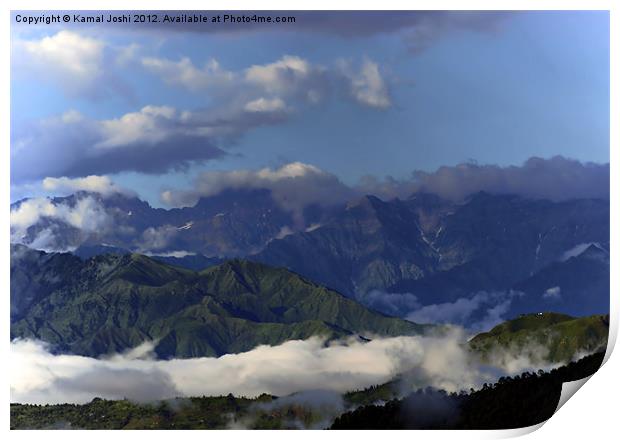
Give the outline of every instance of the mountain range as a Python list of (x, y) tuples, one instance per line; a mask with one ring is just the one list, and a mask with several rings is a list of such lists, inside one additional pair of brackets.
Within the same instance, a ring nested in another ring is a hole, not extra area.
[(527, 199), (515, 196), (477, 193), (461, 204), (450, 203), (430, 194), (418, 194), (405, 201), (395, 200), (388, 202), (369, 196), (349, 205), (330, 222), (310, 232), (300, 232), (269, 243), (255, 258), (273, 265), (284, 266), (352, 296), (366, 293), (374, 289), (397, 293), (413, 293), (423, 305), (455, 300), (472, 292), (510, 289), (550, 265), (563, 260), (566, 253), (585, 243), (597, 243), (602, 252), (609, 250), (609, 202), (600, 200), (576, 200), (561, 202)]
[[(406, 199), (382, 200), (374, 196), (365, 196), (339, 206), (308, 206), (300, 217), (283, 208), (267, 189), (227, 190), (215, 196), (203, 197), (192, 207), (169, 209), (154, 208), (135, 197), (119, 194), (105, 196), (82, 192), (66, 197), (49, 199), (55, 207), (75, 208), (84, 199), (92, 199), (102, 206), (107, 226), (88, 231), (72, 226), (61, 218), (42, 216), (18, 237), (11, 231), (15, 242), (36, 247), (43, 238), (52, 249), (67, 249), (84, 259), (99, 255), (126, 255), (137, 252), (173, 266), (199, 271), (221, 263), (229, 258), (240, 258), (287, 269), (385, 314), (426, 322), (443, 314), (450, 323), (450, 314), (440, 311), (461, 309), (457, 324), (477, 326), (479, 320), (493, 314), (511, 318), (522, 314), (549, 310), (579, 316), (608, 313), (609, 307), (609, 201), (600, 199), (575, 199), (558, 202), (517, 196), (476, 193), (459, 202), (448, 201), (429, 193), (417, 193)], [(14, 212), (28, 199), (11, 205)]]

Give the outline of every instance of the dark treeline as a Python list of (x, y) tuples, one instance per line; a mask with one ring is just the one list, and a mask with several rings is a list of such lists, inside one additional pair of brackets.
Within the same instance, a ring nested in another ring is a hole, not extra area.
[(381, 406), (375, 405), (362, 406), (353, 411), (343, 414), (334, 421), (331, 429), (506, 429), (526, 427), (540, 423), (550, 418), (557, 408), (563, 382), (574, 381), (591, 375), (601, 366), (605, 352), (599, 352), (549, 372), (540, 370), (536, 373), (527, 372), (515, 377), (502, 377), (494, 385), (485, 384), (480, 390), (457, 394), (428, 388), (414, 392), (401, 400), (394, 399)]

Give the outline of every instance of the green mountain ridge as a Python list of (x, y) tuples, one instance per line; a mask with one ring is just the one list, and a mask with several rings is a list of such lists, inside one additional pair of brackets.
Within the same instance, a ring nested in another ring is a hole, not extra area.
[(213, 356), (246, 351), (263, 344), (276, 345), (292, 339), (306, 339), (312, 336), (335, 338), (351, 335), (388, 336), (420, 334), (427, 327), (374, 312), (334, 291), (307, 280), (288, 270), (242, 260), (231, 260), (199, 272), (174, 267), (139, 254), (123, 255), (102, 255), (83, 261), (76, 259), (69, 264), (51, 266), (62, 269), (48, 273), (49, 264), (33, 264), (39, 257), (49, 260), (69, 258), (63, 254), (51, 255), (12, 246), (12, 252), (20, 251), (29, 263), (24, 266), (12, 257), (12, 275), (19, 270), (30, 275), (30, 284), (41, 276), (45, 280), (53, 278), (57, 281), (43, 296), (28, 292), (28, 284), (12, 285), (12, 296), (33, 298), (30, 304), (26, 304), (11, 325), (11, 338), (36, 338), (50, 343), (56, 350), (89, 356), (97, 356), (128, 350), (148, 340), (157, 341), (155, 351), (160, 358)]
[(549, 312), (524, 315), (496, 326), (488, 332), (481, 333), (472, 338), (468, 344), (471, 349), (480, 354), (483, 360), (487, 359), (497, 350), (507, 350), (511, 352), (527, 354), (532, 348), (541, 347), (548, 352), (540, 354), (544, 361), (552, 363), (569, 362), (578, 354), (596, 351), (604, 348), (607, 343), (609, 328), (609, 315), (596, 315), (578, 318), (561, 314)]
[[(508, 320), (496, 326), (488, 332), (479, 333), (469, 340), (466, 347), (484, 363), (494, 365), (490, 356), (495, 349), (516, 356), (534, 356), (529, 359), (532, 363), (540, 362), (548, 364), (564, 364), (578, 360), (579, 357), (604, 350), (607, 342), (609, 326), (609, 315), (596, 315), (578, 318), (557, 313), (548, 312), (523, 315), (515, 319)], [(361, 390), (352, 391), (346, 394), (347, 400), (362, 405), (368, 405), (381, 401), (404, 397), (403, 393), (416, 391), (419, 387), (407, 377), (415, 374), (405, 373), (394, 377), (391, 381)], [(540, 353), (531, 349), (541, 347), (549, 351)]]

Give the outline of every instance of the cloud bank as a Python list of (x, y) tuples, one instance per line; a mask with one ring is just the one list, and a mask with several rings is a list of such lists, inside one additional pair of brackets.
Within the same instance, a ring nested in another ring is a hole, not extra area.
[(503, 369), (496, 371), (480, 364), (465, 347), (466, 334), (456, 328), (442, 336), (421, 336), (381, 338), (364, 343), (354, 339), (337, 341), (326, 345), (324, 340), (317, 338), (289, 341), (277, 346), (260, 346), (245, 353), (225, 355), (218, 358), (205, 358), (157, 360), (150, 357), (154, 345), (148, 342), (126, 353), (100, 359), (64, 354), (52, 354), (44, 343), (30, 340), (14, 340), (11, 344), (11, 402), (34, 403), (88, 402), (96, 396), (108, 399), (129, 399), (143, 401), (187, 396), (232, 394), (251, 397), (266, 393), (279, 396), (318, 389), (340, 393), (386, 382), (398, 375), (406, 374), (408, 382), (420, 387), (432, 386), (450, 391), (467, 390), (471, 387), (476, 388), (506, 373), (512, 374), (524, 369), (540, 367), (525, 360), (521, 350), (518, 354), (498, 353), (495, 357)]
[(609, 199), (610, 189), (610, 171), (609, 164), (585, 163), (560, 156), (556, 156), (548, 159), (533, 157), (520, 166), (481, 165), (473, 163), (465, 163), (454, 166), (443, 166), (432, 172), (414, 171), (410, 178), (399, 180), (391, 178), (380, 180), (370, 176), (363, 179), (358, 186), (358, 191), (372, 193), (386, 198), (397, 197), (407, 197), (418, 192), (428, 192), (453, 201), (459, 201), (476, 192), (483, 191), (494, 194), (514, 194), (526, 197), (548, 199), (557, 201), (575, 198), (598, 198)]
[(434, 172), (414, 171), (410, 178), (399, 180), (388, 178), (381, 180), (368, 175), (355, 185), (346, 185), (335, 176), (312, 165), (299, 162), (290, 163), (275, 169), (265, 168), (258, 170), (213, 171), (203, 172), (195, 181), (192, 190), (167, 190), (161, 194), (162, 201), (170, 207), (192, 206), (200, 197), (216, 195), (228, 189), (255, 188), (270, 189), (282, 206), (290, 210), (296, 210), (309, 204), (334, 205), (367, 194), (375, 195), (385, 200), (396, 198), (406, 199), (419, 192), (433, 193), (450, 201), (461, 201), (470, 195), (480, 191), (496, 194), (513, 194), (529, 198), (542, 198), (558, 201), (576, 198), (609, 198), (610, 169), (608, 164), (582, 163), (578, 161), (557, 156), (550, 159), (530, 158), (521, 166), (509, 166), (466, 164), (440, 168)]
[(479, 292), (459, 298), (453, 302), (430, 304), (423, 306), (415, 295), (410, 293), (391, 293), (377, 290), (373, 290), (356, 298), (372, 309), (394, 316), (398, 316), (420, 324), (449, 324), (466, 328), (471, 332), (487, 331), (505, 320), (505, 315), (509, 310), (514, 298), (522, 296), (522, 292), (517, 291)]
[(164, 203), (172, 207), (193, 206), (200, 197), (206, 197), (216, 195), (228, 189), (269, 189), (275, 201), (283, 208), (301, 218), (303, 209), (307, 206), (314, 204), (325, 206), (333, 205), (344, 201), (356, 195), (355, 191), (344, 184), (334, 175), (321, 170), (317, 167), (299, 162), (293, 162), (274, 169), (270, 168), (264, 168), (257, 170), (219, 171), (202, 172), (196, 179), (193, 188), (189, 190), (166, 190), (161, 194), (161, 198)]
[[(531, 158), (522, 167), (467, 164), (441, 168), (433, 173), (415, 171), (410, 179), (364, 179), (355, 185), (347, 185), (335, 175), (309, 164), (294, 162), (275, 168), (268, 167), (255, 170), (207, 171), (198, 175), (189, 189), (165, 189), (160, 195), (161, 202), (170, 207), (194, 206), (201, 197), (216, 196), (228, 190), (267, 189), (281, 208), (292, 215), (294, 223), (281, 231), (277, 238), (281, 238), (297, 229), (305, 229), (309, 232), (322, 226), (319, 219), (309, 219), (306, 214), (317, 207), (328, 208), (326, 212), (364, 195), (371, 194), (387, 200), (397, 197), (405, 200), (419, 192), (429, 192), (459, 203), (472, 193), (483, 191), (498, 194), (513, 194), (529, 198), (546, 198), (556, 201), (585, 197), (609, 199), (609, 164), (582, 163), (560, 157), (549, 159)], [(112, 223), (113, 213), (105, 210), (98, 198), (90, 196), (74, 205), (65, 200), (53, 203), (48, 198), (34, 197), (11, 207), (11, 241), (19, 243), (29, 227), (40, 227), (36, 244), (29, 242), (29, 246), (51, 250), (66, 248), (50, 247), (57, 231), (45, 227), (46, 220), (57, 220), (84, 233), (99, 232)], [(109, 176), (89, 175), (85, 177), (45, 177), (39, 185), (27, 184), (23, 188), (41, 189), (45, 192), (67, 194), (71, 192), (85, 191), (99, 194), (104, 198), (116, 194), (132, 196), (132, 192), (115, 184)], [(113, 126), (119, 129), (100, 143), (101, 155), (100, 162), (110, 161), (114, 166), (125, 167), (129, 162), (116, 163), (117, 159), (124, 156), (123, 150), (142, 147), (134, 145), (138, 139), (149, 139), (146, 143), (157, 143), (164, 134), (144, 128), (133, 130), (123, 124), (132, 124), (126, 121)], [(416, 298), (389, 296), (384, 292), (376, 292), (363, 300), (372, 307), (391, 314), (396, 310), (417, 310)], [(137, 238), (139, 248), (146, 252), (161, 249), (177, 232), (174, 226), (154, 225)], [(139, 120), (146, 114), (176, 114), (172, 109), (151, 108), (138, 115)], [(582, 252), (592, 243), (585, 243), (565, 252), (564, 260)], [(460, 306), (475, 306), (473, 303), (451, 305), (460, 310)], [(151, 160), (147, 153), (141, 167)], [(30, 156), (31, 161), (41, 160), (39, 155)], [(45, 166), (54, 167), (54, 161), (49, 161)], [(431, 315), (432, 309), (426, 308), (423, 312)], [(256, 105), (269, 107), (269, 103), (260, 103)], [(192, 118), (187, 114), (179, 118)]]
[(121, 187), (116, 184), (107, 176), (90, 175), (82, 178), (75, 178), (59, 177), (61, 178), (46, 177), (42, 182), (42, 189), (47, 192), (58, 194), (69, 194), (82, 191), (100, 194), (105, 197), (115, 194), (134, 195), (132, 191)]
[(524, 294), (513, 290), (505, 292), (478, 292), (469, 297), (462, 297), (453, 302), (440, 303), (423, 306), (407, 313), (406, 319), (420, 323), (446, 323), (465, 326), (474, 332), (487, 331), (505, 320), (504, 316), (509, 310), (513, 299)]
[(85, 234), (102, 232), (112, 226), (113, 220), (99, 201), (91, 196), (81, 197), (74, 205), (63, 203), (53, 203), (49, 198), (33, 198), (22, 201), (10, 211), (10, 231), (12, 243), (23, 243), (23, 239), (26, 235), (29, 228), (36, 227), (40, 229), (35, 236), (34, 240), (26, 244), (35, 249), (55, 249), (57, 244), (57, 229), (60, 225), (52, 223), (57, 221), (66, 227), (73, 228), (76, 232)]

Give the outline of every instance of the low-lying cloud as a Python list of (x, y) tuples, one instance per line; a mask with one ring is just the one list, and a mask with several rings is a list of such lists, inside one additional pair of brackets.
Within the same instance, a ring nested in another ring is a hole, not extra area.
[[(71, 228), (78, 233), (87, 234), (97, 232), (102, 232), (111, 227), (113, 220), (102, 205), (95, 197), (88, 196), (80, 198), (74, 205), (66, 203), (55, 203), (50, 199), (41, 197), (24, 200), (10, 211), (10, 226), (11, 242), (26, 244), (36, 249), (56, 250), (57, 229), (61, 226)], [(30, 227), (38, 227), (34, 234), (29, 234)], [(28, 238), (28, 243), (23, 241)]]
[(290, 211), (298, 211), (309, 204), (332, 205), (368, 194), (375, 195), (385, 200), (396, 198), (406, 199), (417, 193), (432, 193), (451, 201), (462, 201), (471, 194), (481, 191), (497, 194), (513, 194), (529, 198), (542, 198), (558, 201), (576, 198), (609, 198), (610, 164), (585, 163), (557, 156), (550, 159), (530, 158), (521, 166), (510, 166), (463, 164), (452, 167), (442, 167), (434, 172), (414, 171), (410, 178), (399, 180), (391, 178), (379, 179), (370, 175), (362, 178), (358, 184), (350, 186), (343, 183), (337, 176), (306, 163), (292, 162), (275, 169), (267, 168), (256, 170), (212, 171), (204, 172), (195, 180), (193, 188), (182, 190), (165, 190), (161, 196), (163, 202), (173, 207), (192, 206), (200, 197), (215, 195), (229, 189), (258, 188), (269, 189), (280, 204)]
[(510, 358), (521, 358), (522, 350), (515, 355), (507, 353), (501, 358), (506, 369), (496, 371), (480, 364), (464, 345), (467, 335), (462, 330), (455, 329), (441, 336), (420, 336), (381, 338), (366, 342), (352, 339), (328, 343), (319, 337), (289, 341), (277, 346), (260, 346), (245, 353), (225, 355), (218, 358), (205, 358), (158, 360), (151, 357), (153, 343), (146, 342), (132, 351), (100, 359), (64, 354), (52, 354), (46, 344), (31, 340), (14, 340), (11, 344), (11, 402), (34, 403), (88, 402), (96, 396), (108, 399), (127, 398), (138, 401), (149, 401), (184, 396), (233, 394), (239, 396), (253, 397), (265, 393), (282, 396), (319, 389), (340, 393), (386, 382), (397, 376), (406, 375), (409, 382), (421, 387), (430, 386), (452, 392), (477, 387), (506, 373), (516, 373), (518, 368), (540, 368), (522, 361), (510, 363)]
[(509, 311), (514, 298), (522, 296), (522, 292), (512, 290), (491, 292), (481, 291), (459, 298), (452, 302), (448, 302), (422, 305), (416, 296), (411, 293), (393, 293), (374, 290), (360, 296), (356, 299), (364, 304), (373, 309), (389, 315), (401, 317), (420, 324), (449, 324), (464, 327), (473, 332), (486, 331), (505, 320), (505, 316)]
[(264, 168), (257, 170), (215, 171), (204, 172), (197, 177), (194, 183), (194, 188), (187, 190), (168, 190), (163, 192), (161, 196), (163, 202), (172, 207), (193, 206), (200, 197), (206, 197), (216, 195), (228, 189), (270, 189), (273, 198), (284, 209), (301, 218), (304, 207), (314, 204), (318, 204), (323, 206), (336, 204), (355, 196), (355, 192), (340, 181), (337, 176), (324, 171), (314, 166), (298, 162), (293, 162), (274, 169), (270, 168)]
[(66, 195), (80, 191), (95, 193), (99, 194), (105, 197), (116, 194), (121, 194), (134, 197), (135, 193), (114, 183), (111, 178), (107, 176), (90, 175), (85, 177), (77, 178), (59, 177), (61, 178), (46, 177), (41, 184), (42, 189), (47, 192), (57, 194), (66, 194)]
[(513, 298), (523, 295), (519, 291), (496, 292), (489, 292), (481, 291), (471, 296), (459, 298), (453, 302), (432, 304), (421, 307), (406, 314), (406, 319), (419, 323), (446, 323), (465, 326), (473, 331), (486, 331), (505, 320), (504, 315), (509, 311)]

